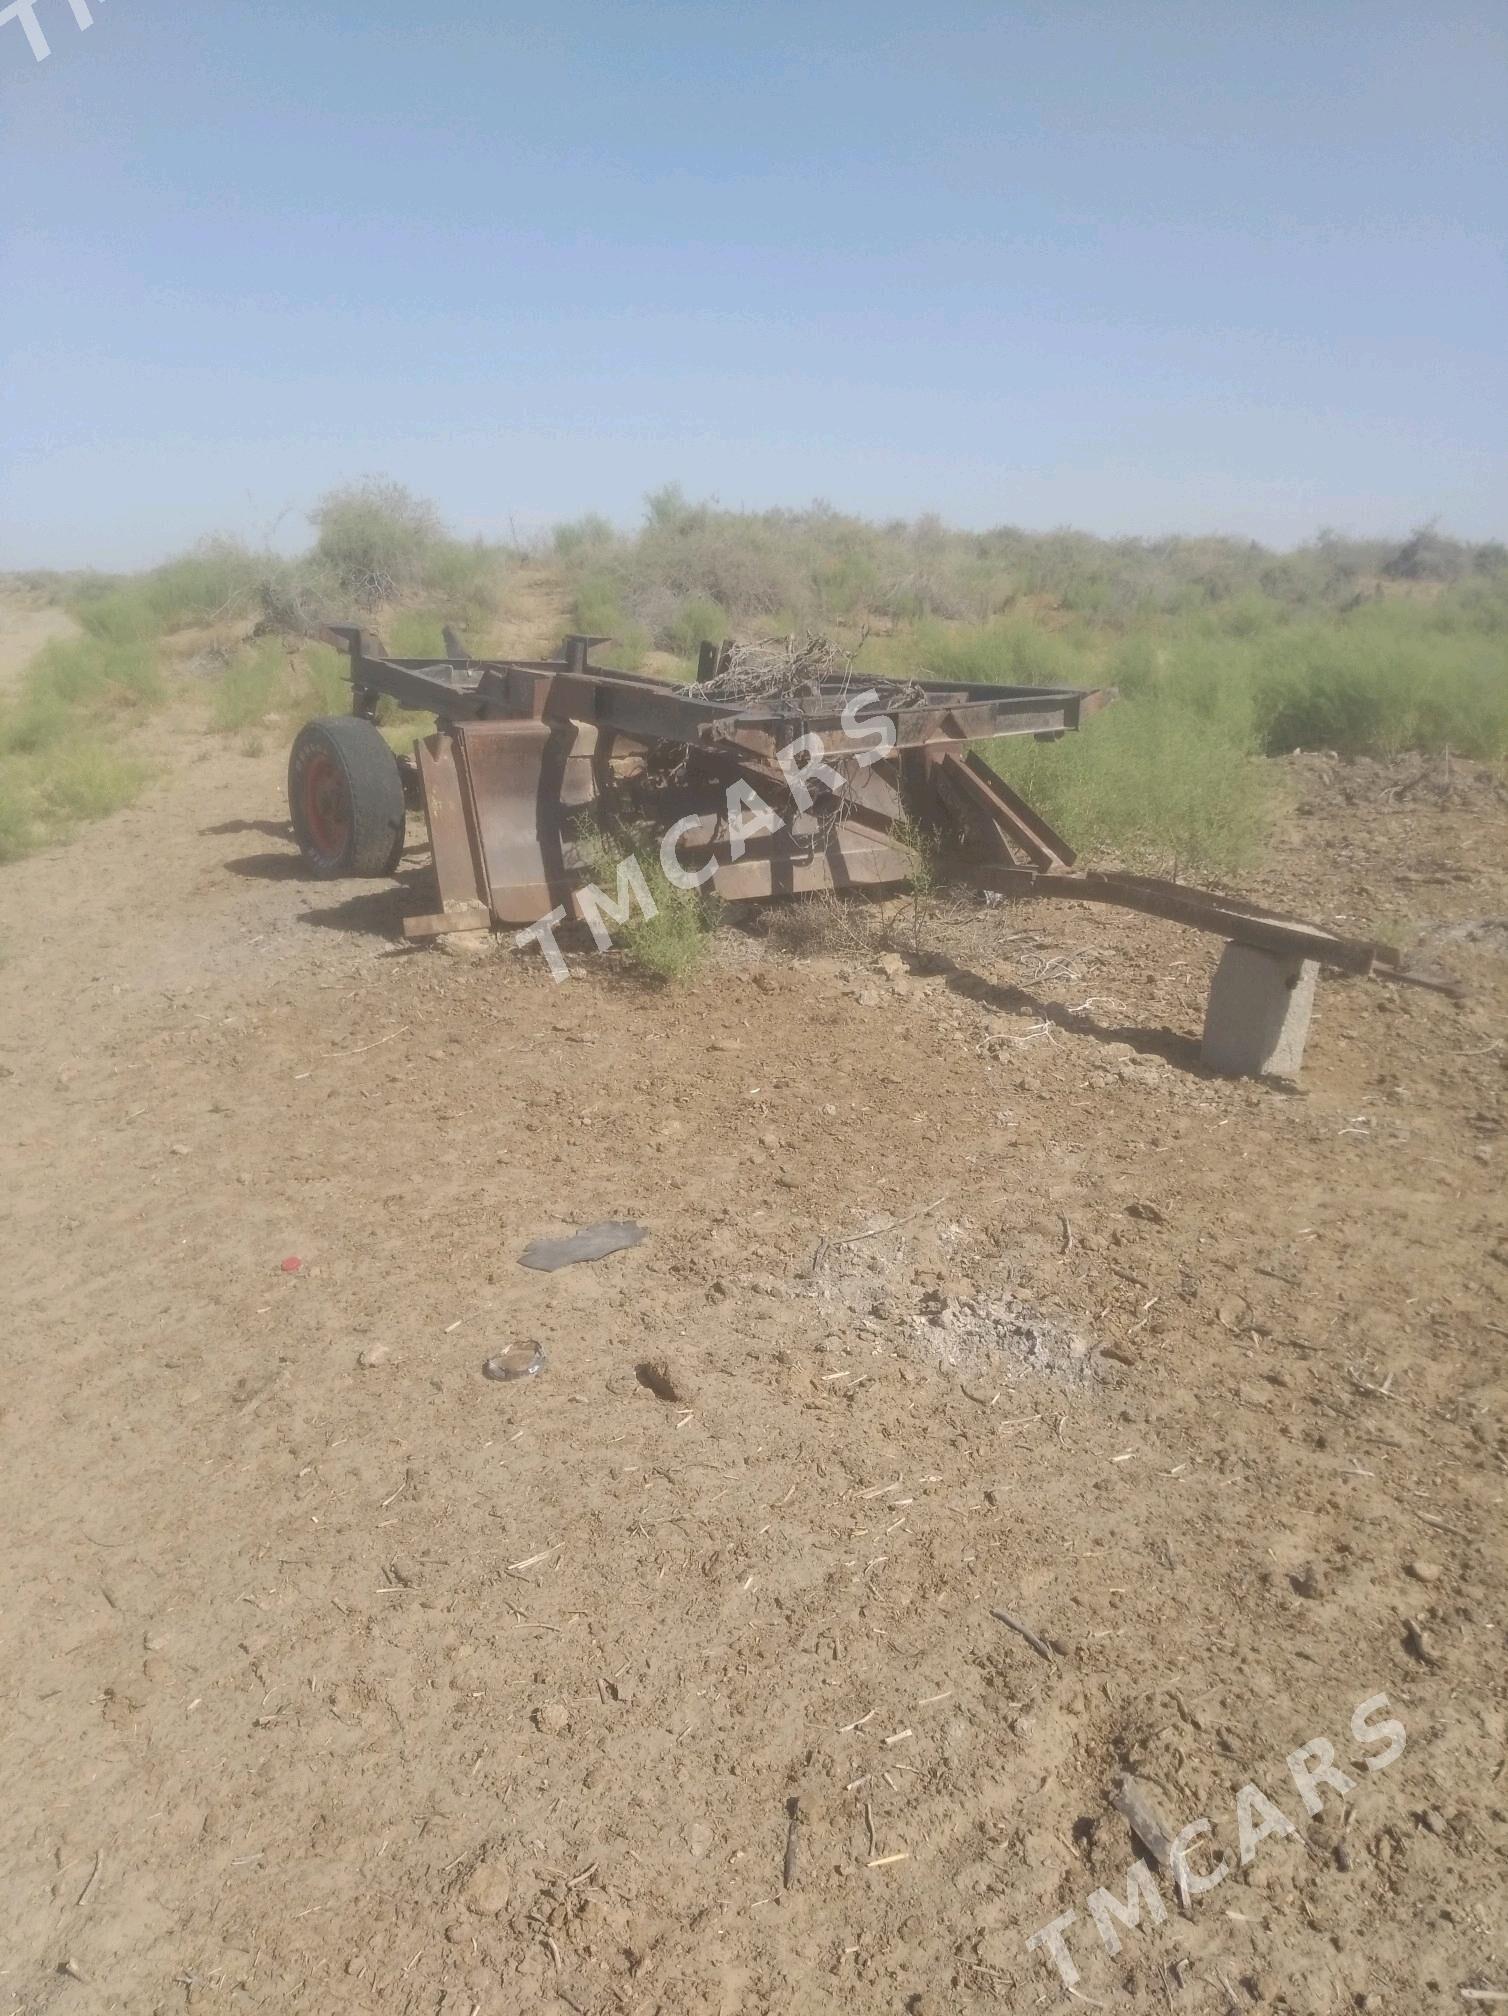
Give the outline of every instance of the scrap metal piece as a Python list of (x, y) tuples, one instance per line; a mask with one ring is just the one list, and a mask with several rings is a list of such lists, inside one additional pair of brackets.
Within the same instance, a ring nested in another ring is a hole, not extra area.
[(1010, 897), (1079, 900), (1127, 908), (1221, 936), (1227, 940), (1278, 955), (1296, 955), (1343, 973), (1383, 978), (1448, 993), (1460, 993), (1457, 982), (1404, 968), (1396, 948), (1374, 941), (1348, 938), (1241, 898), (1187, 884), (1120, 872), (1067, 872), (967, 861), (954, 865), (960, 880)]
[(566, 1238), (547, 1238), (533, 1241), (520, 1256), (520, 1264), (538, 1271), (553, 1271), (575, 1264), (597, 1261), (615, 1252), (636, 1246), (648, 1237), (646, 1228), (632, 1221), (606, 1221), (583, 1228)]

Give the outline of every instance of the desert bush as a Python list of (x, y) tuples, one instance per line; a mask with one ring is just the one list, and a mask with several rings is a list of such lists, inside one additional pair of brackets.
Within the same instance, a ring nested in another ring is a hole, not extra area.
[(443, 612), (444, 620), (463, 626), (480, 624), (497, 613), (502, 598), (506, 563), (500, 550), (481, 541), (466, 542), (445, 538), (431, 545), (423, 562), (420, 585), (427, 600)]
[(426, 608), (399, 612), (387, 620), (384, 626), (384, 641), (393, 655), (399, 658), (443, 658), (447, 656), (443, 632), (450, 615)]
[(121, 740), (133, 717), (149, 711), (164, 698), (163, 682), (151, 650), (137, 643), (110, 643), (90, 636), (47, 645), (28, 669), (16, 697), (0, 709), (0, 858), (10, 859), (69, 834), (77, 825), (131, 801), (149, 774), (148, 762)]
[(152, 772), (145, 758), (105, 741), (98, 733), (83, 731), (51, 747), (43, 757), (0, 753), (0, 861), (13, 861), (43, 846), (68, 838), (79, 825), (119, 809), (133, 801)]
[(103, 592), (73, 600), (68, 609), (88, 636), (108, 645), (127, 646), (149, 643), (159, 635), (161, 626), (142, 580), (113, 587)]
[(1502, 579), (1508, 570), (1508, 553), (1500, 546), (1469, 546), (1426, 529), (1401, 547), (1382, 541), (1348, 540), (1329, 530), (1291, 553), (1276, 553), (1252, 541), (1218, 537), (1106, 540), (1070, 530), (1031, 534), (1010, 525), (979, 533), (952, 531), (935, 518), (875, 524), (816, 503), (805, 510), (740, 513), (693, 501), (671, 484), (648, 496), (644, 525), (635, 537), (619, 539), (598, 519), (559, 528), (555, 552), (568, 569), (610, 573), (624, 607), (663, 642), (662, 627), (689, 596), (714, 600), (741, 629), (785, 611), (788, 628), (873, 616), (904, 624), (928, 620), (986, 622), (1025, 603), (1042, 603), (1110, 630), (1125, 630), (1148, 618), (1192, 616), (1256, 598), (1286, 610), (1340, 611), (1382, 578), (1439, 583), (1474, 577)]
[(310, 514), (317, 534), (312, 558), (325, 569), (358, 610), (398, 600), (418, 591), (445, 533), (436, 508), (396, 482), (370, 477), (360, 483), (329, 491)]
[(985, 759), (1047, 818), (1080, 853), (1116, 856), (1128, 865), (1168, 875), (1224, 875), (1247, 865), (1260, 851), (1271, 819), (1271, 777), (1221, 722), (1201, 717), (1160, 698), (1113, 707), (1058, 743), (1039, 744), (1029, 737), (1001, 738), (984, 745)]
[(141, 584), (144, 598), (160, 630), (166, 632), (247, 614), (255, 605), (258, 584), (264, 565), (262, 558), (231, 537), (216, 537), (150, 571)]
[(264, 555), (256, 586), (257, 630), (293, 638), (314, 636), (323, 624), (347, 620), (354, 613), (346, 593), (332, 568), (310, 556), (295, 560)]
[(1406, 749), (1442, 749), (1494, 761), (1508, 755), (1508, 586), (1472, 581), (1429, 602), (1375, 600), (1334, 616), (1276, 610), (1259, 622), (1244, 610), (1234, 626), (1214, 615), (1125, 640), (1109, 660), (1110, 676), (1132, 697), (1154, 691), (1192, 711), (1246, 724), (1258, 747), (1271, 754), (1318, 747), (1346, 755), (1391, 755)]
[(240, 651), (215, 679), (210, 691), (210, 717), (213, 728), (224, 733), (239, 732), (254, 726), (283, 708), (289, 684), (288, 659), (280, 643), (266, 638), (254, 646)]
[(1051, 632), (1023, 618), (1003, 618), (988, 624), (970, 627), (949, 627), (933, 618), (891, 639), (868, 639), (859, 653), (859, 670), (882, 667), (893, 676), (918, 676), (967, 684), (1004, 685), (1067, 685), (1095, 683), (1097, 655), (1083, 634)]
[(551, 541), (556, 556), (563, 560), (573, 561), (598, 552), (614, 543), (616, 535), (609, 521), (597, 514), (589, 513), (576, 520), (558, 525), (553, 530)]
[(77, 825), (100, 818), (132, 802), (151, 773), (149, 764), (139, 755), (85, 735), (60, 747), (37, 784), (43, 822), (52, 828), (51, 837), (59, 837)]
[(51, 719), (82, 714), (121, 713), (149, 709), (165, 698), (165, 686), (155, 656), (149, 647), (135, 642), (116, 644), (87, 637), (49, 643), (35, 658), (22, 681), (19, 698), (6, 718), (7, 725), (0, 737), (9, 737), (30, 718)]
[(610, 655), (617, 665), (629, 671), (639, 670), (650, 644), (650, 636), (646, 626), (627, 614), (621, 598), (621, 586), (609, 575), (596, 572), (584, 575), (577, 583), (572, 596), (572, 614), (575, 627), (579, 634), (606, 636), (614, 641)]
[(720, 901), (707, 891), (681, 889), (667, 880), (659, 859), (660, 835), (651, 826), (618, 828), (601, 821), (585, 826), (577, 841), (591, 880), (610, 897), (617, 893), (619, 864), (630, 852), (638, 861), (656, 911), (648, 918), (635, 905), (627, 925), (611, 927), (615, 944), (622, 952), (626, 963), (651, 980), (666, 986), (686, 981), (699, 968), (708, 952), (722, 911)]
[(1388, 577), (1404, 580), (1454, 583), (1471, 571), (1472, 557), (1470, 550), (1460, 543), (1442, 536), (1432, 522), (1414, 529), (1402, 546), (1385, 561), (1381, 570)]
[(265, 561), (232, 538), (215, 537), (145, 573), (126, 580), (97, 577), (82, 579), (64, 599), (69, 611), (87, 634), (109, 644), (146, 643), (166, 633), (245, 615), (254, 610)]
[(702, 641), (721, 642), (729, 633), (729, 622), (726, 612), (716, 603), (704, 597), (689, 597), (662, 628), (659, 640), (664, 648), (686, 658), (695, 659)]
[(31, 766), (22, 758), (0, 754), (0, 863), (7, 863), (21, 858), (39, 844), (37, 816)]
[(220, 733), (242, 732), (273, 716), (292, 722), (351, 712), (352, 696), (346, 655), (325, 644), (304, 644), (293, 650), (281, 639), (265, 637), (242, 648), (215, 678), (210, 688), (209, 709), (211, 726)]
[(352, 703), (352, 691), (349, 678), (349, 662), (344, 653), (324, 644), (306, 644), (290, 656), (288, 668), (287, 707), (290, 714), (302, 720), (350, 712)]

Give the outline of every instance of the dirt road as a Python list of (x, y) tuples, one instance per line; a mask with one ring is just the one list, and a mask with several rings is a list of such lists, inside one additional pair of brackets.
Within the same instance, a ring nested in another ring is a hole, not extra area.
[[(164, 781), (133, 810), (0, 875), (0, 1035), (7, 1293), (0, 1849), (0, 2009), (94, 2011), (954, 2012), (1070, 2006), (1037, 1930), (1063, 1915), (1080, 1998), (1140, 2012), (1458, 2010), (1465, 1988), (1508, 1989), (1505, 1643), (1505, 978), (1490, 930), (1448, 952), (1474, 988), (1469, 1004), (1326, 979), (1302, 1094), (1205, 1078), (1195, 1043), (1214, 944), (1129, 916), (981, 912), (935, 928), (932, 961), (736, 932), (688, 993), (654, 996), (597, 958), (561, 988), (511, 953), (472, 964), (398, 942), (404, 888), (306, 884), (285, 834), (279, 753), (252, 758), (179, 728)], [(1508, 916), (1508, 809), (1477, 772), (1406, 792), (1313, 763), (1292, 769), (1305, 812), (1263, 886), (1320, 915)], [(1125, 1887), (1133, 1842), (1112, 1797), (1124, 1771), (1151, 1783), (1174, 1828), (1207, 1817), (1195, 1866), (1227, 1877), (1106, 1950), (1087, 1900)], [(607, 1217), (641, 1220), (648, 1241), (597, 1265), (544, 1276), (517, 1265), (528, 1239)], [(1284, 1758), (1322, 1737), (1352, 1789), (1308, 1813)], [(482, 1359), (511, 1344), (545, 1347), (538, 1379), (490, 1384)], [(1372, 1728), (1391, 1715), (1407, 1747), (1382, 1770)], [(1287, 1818), (1256, 1845), (1252, 1784)]]

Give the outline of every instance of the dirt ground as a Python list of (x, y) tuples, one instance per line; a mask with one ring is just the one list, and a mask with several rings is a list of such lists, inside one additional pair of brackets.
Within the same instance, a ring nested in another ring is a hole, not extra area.
[[(1508, 800), (1479, 770), (1292, 762), (1293, 819), (1255, 890), (1325, 919), (1435, 927), (1431, 951), (1470, 983), (1467, 1001), (1324, 978), (1301, 1091), (1207, 1077), (1196, 1044), (1216, 942), (1111, 911), (970, 909), (931, 925), (916, 959), (904, 910), (854, 919), (850, 944), (787, 913), (731, 933), (687, 992), (656, 995), (596, 956), (556, 987), (535, 959), (406, 949), (397, 925), (423, 898), (418, 832), (398, 886), (307, 883), (285, 830), (281, 746), (251, 757), (185, 723), (166, 729), (165, 777), (137, 807), (0, 875), (0, 1059), (6, 1300), (0, 1758), (0, 2008), (22, 2011), (579, 2012), (670, 2016), (1112, 2008), (1153, 2012), (1469, 2011), (1508, 1986), (1505, 1358), (1508, 938), (1508, 894)], [(1125, 1889), (1133, 1839), (1113, 1799), (1132, 1772), (1176, 1829), (1204, 1817), (1231, 1873), (1106, 1951), (1088, 1898)], [(517, 1264), (531, 1238), (623, 1217), (649, 1230), (637, 1249), (550, 1275)], [(1321, 1737), (1352, 1786), (1308, 1814), (1284, 1758)], [(1236, 1809), (1250, 1783), (1288, 1817), (1240, 1863)], [(1031, 1935), (1069, 1911), (1076, 2002)], [(543, 1346), (545, 1370), (515, 1384), (483, 1379), (486, 1356)], [(1381, 1771), (1379, 1724), (1392, 1717), (1407, 1747)]]

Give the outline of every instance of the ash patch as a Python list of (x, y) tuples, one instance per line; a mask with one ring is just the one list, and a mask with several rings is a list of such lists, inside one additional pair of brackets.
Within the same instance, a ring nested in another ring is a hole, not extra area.
[(1043, 1376), (1071, 1384), (1087, 1383), (1094, 1375), (1091, 1344), (1070, 1327), (1044, 1314), (1030, 1303), (1011, 1296), (988, 1299), (936, 1295), (922, 1312), (907, 1319), (907, 1336), (915, 1352), (936, 1365), (969, 1378), (1012, 1383), (1026, 1376)]

